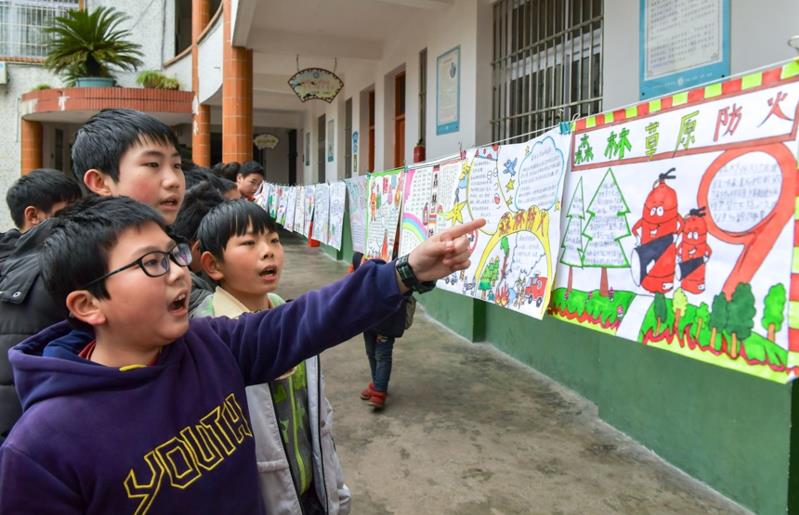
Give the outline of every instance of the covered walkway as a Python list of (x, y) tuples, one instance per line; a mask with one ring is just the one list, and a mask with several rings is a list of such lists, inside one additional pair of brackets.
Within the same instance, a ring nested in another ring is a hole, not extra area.
[[(466, 342), (426, 316), (420, 308), (413, 326), (396, 345), (389, 399), (385, 412), (373, 413), (357, 395), (368, 382), (368, 365), (360, 336), (322, 355), (328, 395), (334, 409), (334, 431), (347, 482), (353, 492), (353, 515), (416, 514), (500, 515), (519, 514), (632, 514), (745, 513), (749, 512), (657, 458), (650, 452), (600, 421), (593, 405), (546, 378), (494, 351), (490, 345), (476, 345)], [(279, 293), (287, 299), (346, 275), (346, 268), (294, 235), (282, 234), (287, 255)]]

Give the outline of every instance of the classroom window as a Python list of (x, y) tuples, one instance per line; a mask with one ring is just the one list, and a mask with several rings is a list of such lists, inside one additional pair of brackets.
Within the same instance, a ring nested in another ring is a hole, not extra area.
[(38, 0), (0, 0), (0, 57), (19, 58), (42, 58), (46, 56), (49, 37), (43, 32), (43, 28), (51, 25), (56, 17), (64, 15), (67, 10), (79, 8), (79, 0), (62, 0), (58, 1)]
[(493, 6), (493, 50), (492, 139), (519, 142), (575, 115), (582, 117), (600, 112), (602, 108), (602, 64), (603, 0), (498, 0)]

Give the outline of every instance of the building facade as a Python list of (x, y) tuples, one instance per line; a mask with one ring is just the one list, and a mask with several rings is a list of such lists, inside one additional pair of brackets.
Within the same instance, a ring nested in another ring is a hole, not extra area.
[[(640, 100), (641, 0), (154, 0), (112, 2), (130, 15), (130, 26), (146, 54), (147, 68), (161, 69), (180, 80), (183, 90), (190, 93), (190, 113), (185, 110), (185, 97), (173, 99), (183, 105), (171, 114), (150, 107), (173, 125), (195, 161), (202, 165), (256, 158), (264, 163), (268, 182), (307, 185), (404, 165), (422, 145), (428, 159), (451, 155), (469, 147), (501, 141), (519, 141), (560, 121), (616, 109)], [(757, 513), (799, 513), (799, 455), (792, 452), (799, 444), (799, 395), (792, 384), (779, 385), (655, 351), (549, 319), (539, 322), (479, 301), (437, 291), (424, 299), (428, 312), (470, 341), (485, 341), (580, 393), (596, 404), (600, 417), (639, 441), (670, 462)], [(80, 121), (97, 111), (97, 105), (70, 113), (59, 109), (60, 92), (27, 93), (41, 82), (58, 83), (36, 63), (36, 56), (9, 56), (8, 83), (0, 86), (0, 118), (7, 129), (0, 139), (0, 184), (8, 186), (20, 173), (25, 153), (41, 149), (40, 165), (68, 169), (68, 143)], [(734, 75), (797, 57), (787, 40), (798, 32), (799, 4), (793, 0), (755, 1), (729, 0), (728, 73)], [(344, 86), (331, 102), (301, 101), (288, 84), (289, 78), (306, 67), (326, 69), (340, 77)], [(453, 55), (458, 69), (456, 99), (442, 97), (439, 84)], [(272, 149), (256, 149), (252, 140), (260, 134), (275, 135), (279, 143)], [(40, 139), (26, 134), (26, 123), (41, 123)], [(0, 28), (8, 18), (8, 2), (0, 2)], [(133, 87), (133, 76), (123, 75), (118, 82)], [(108, 4), (86, 0), (84, 7)]]

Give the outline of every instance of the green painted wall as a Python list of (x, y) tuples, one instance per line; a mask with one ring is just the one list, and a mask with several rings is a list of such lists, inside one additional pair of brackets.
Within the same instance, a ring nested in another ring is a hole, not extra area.
[(425, 308), (428, 314), (468, 340), (473, 341), (483, 341), (484, 335), (485, 303), (460, 295), (436, 289), (431, 292), (421, 295), (417, 295), (417, 299)]
[(486, 305), (485, 339), (504, 352), (578, 392), (597, 405), (600, 418), (652, 450), (667, 461), (759, 514), (785, 514), (787, 509), (792, 435), (792, 385), (781, 385), (689, 359), (550, 318), (538, 321), (493, 305)]

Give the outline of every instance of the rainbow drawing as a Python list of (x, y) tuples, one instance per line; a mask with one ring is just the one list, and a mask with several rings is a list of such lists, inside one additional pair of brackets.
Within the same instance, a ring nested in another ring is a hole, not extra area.
[(426, 230), (421, 220), (413, 214), (407, 212), (403, 214), (402, 225), (402, 237), (404, 238), (408, 234), (413, 235), (418, 241), (420, 243), (426, 239)]

